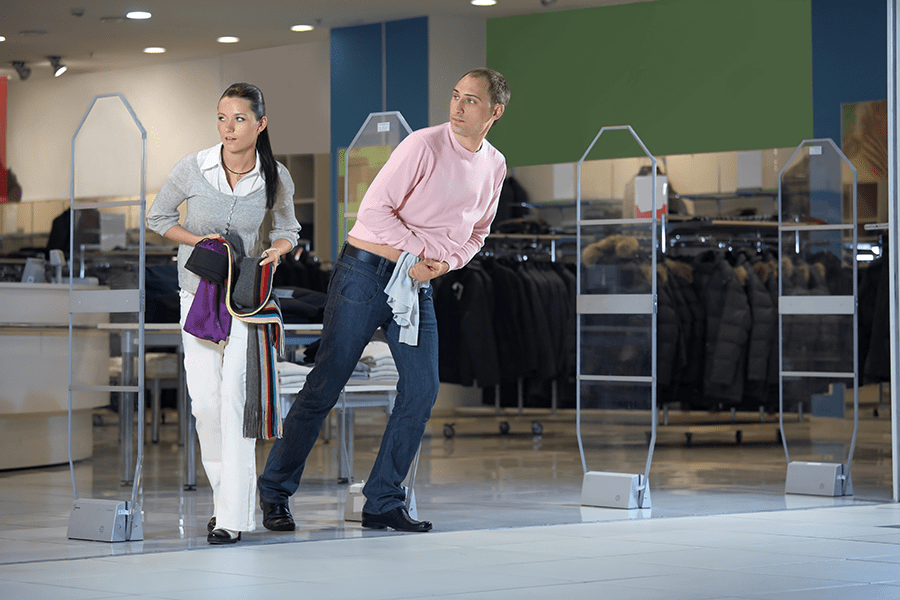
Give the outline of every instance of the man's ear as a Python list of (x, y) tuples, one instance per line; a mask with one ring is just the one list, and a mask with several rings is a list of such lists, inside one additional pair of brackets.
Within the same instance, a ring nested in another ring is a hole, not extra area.
[(505, 110), (505, 105), (501, 104), (497, 104), (493, 106), (492, 110), (494, 121), (499, 120), (502, 116)]

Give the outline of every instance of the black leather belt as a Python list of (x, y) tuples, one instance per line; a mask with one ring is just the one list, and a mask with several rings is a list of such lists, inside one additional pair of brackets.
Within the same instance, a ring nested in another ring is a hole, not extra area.
[(377, 267), (383, 260), (393, 264), (395, 262), (387, 259), (376, 254), (345, 243), (343, 247), (342, 254), (353, 258), (360, 261)]

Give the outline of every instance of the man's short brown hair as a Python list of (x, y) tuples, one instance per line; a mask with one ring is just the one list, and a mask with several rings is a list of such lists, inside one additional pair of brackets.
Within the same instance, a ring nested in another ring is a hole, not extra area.
[(510, 97), (510, 91), (508, 83), (502, 74), (495, 70), (487, 68), (477, 68), (467, 72), (464, 76), (480, 77), (486, 79), (488, 83), (490, 98), (490, 102), (492, 106), (497, 104), (508, 105)]

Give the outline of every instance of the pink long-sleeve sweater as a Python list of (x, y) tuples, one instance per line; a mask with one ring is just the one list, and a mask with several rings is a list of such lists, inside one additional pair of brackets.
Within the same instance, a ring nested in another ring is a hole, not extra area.
[(505, 157), (486, 140), (477, 152), (468, 151), (458, 141), (452, 131), (449, 123), (414, 131), (398, 145), (365, 194), (358, 213), (358, 218), (349, 235), (368, 242), (382, 243), (418, 256), (447, 262), (452, 270), (466, 265), (482, 246), (495, 214), (501, 188), (506, 172)]

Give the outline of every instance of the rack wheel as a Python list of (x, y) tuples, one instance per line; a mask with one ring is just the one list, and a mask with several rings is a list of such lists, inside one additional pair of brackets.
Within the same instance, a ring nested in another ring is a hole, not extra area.
[(533, 436), (534, 435), (540, 435), (542, 434), (543, 430), (542, 424), (540, 422), (534, 421), (532, 424), (531, 428)]
[(742, 431), (738, 429), (735, 433), (736, 443), (741, 445), (742, 441)]
[(510, 430), (510, 426), (508, 422), (506, 421), (501, 421), (499, 425), (499, 430), (502, 435), (504, 435), (508, 434)]
[(450, 439), (454, 437), (455, 433), (454, 424), (445, 424), (443, 428), (443, 434), (445, 438)]
[(685, 433), (686, 440), (686, 444), (687, 446), (691, 446), (692, 442), (692, 433), (688, 432)]

